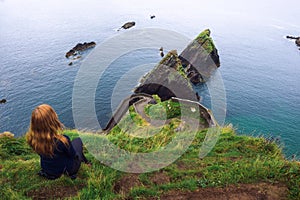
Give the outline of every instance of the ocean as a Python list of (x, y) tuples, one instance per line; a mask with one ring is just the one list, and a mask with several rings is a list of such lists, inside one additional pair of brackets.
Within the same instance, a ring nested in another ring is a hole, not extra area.
[[(72, 113), (72, 95), (74, 82), (79, 69), (92, 50), (83, 53), (82, 59), (74, 61), (72, 67), (67, 64), (71, 61), (65, 58), (65, 53), (80, 42), (86, 42), (95, 41), (98, 46), (105, 41), (129, 30), (116, 31), (120, 26), (129, 21), (135, 21), (137, 25), (131, 29), (158, 28), (177, 32), (191, 39), (195, 38), (202, 30), (209, 28), (220, 55), (221, 65), (219, 69), (222, 76), (226, 92), (227, 113), (226, 124), (232, 124), (239, 134), (272, 136), (280, 138), (285, 154), (289, 159), (293, 155), (300, 157), (300, 74), (299, 66), (300, 52), (293, 42), (285, 39), (286, 35), (300, 36), (299, 14), (296, 9), (300, 3), (295, 1), (292, 7), (278, 1), (253, 2), (244, 3), (234, 0), (213, 2), (197, 1), (161, 1), (156, 0), (149, 2), (135, 0), (126, 2), (120, 1), (87, 1), (79, 0), (69, 1), (47, 0), (43, 1), (35, 0), (1, 0), (0, 5), (0, 71), (0, 99), (7, 98), (7, 104), (0, 104), (0, 132), (9, 131), (18, 136), (24, 135), (28, 128), (32, 110), (39, 104), (46, 103), (54, 107), (65, 126), (69, 128), (75, 128)], [(160, 58), (158, 49), (140, 49), (130, 53), (116, 60), (105, 72), (104, 78), (99, 81), (96, 93), (95, 104), (98, 119), (101, 124), (105, 124), (111, 115), (112, 111), (118, 105), (111, 105), (111, 97), (118, 80), (137, 66), (152, 63), (157, 63)], [(203, 104), (209, 107), (209, 94), (205, 87), (196, 87), (203, 99)], [(138, 82), (138, 76), (134, 76), (128, 82), (128, 88), (133, 88)], [(131, 94), (131, 90), (121, 92), (122, 94), (116, 102), (121, 101), (121, 97)], [(152, 68), (148, 65), (139, 73), (144, 74)], [(150, 19), (150, 15), (155, 15), (155, 19)]]

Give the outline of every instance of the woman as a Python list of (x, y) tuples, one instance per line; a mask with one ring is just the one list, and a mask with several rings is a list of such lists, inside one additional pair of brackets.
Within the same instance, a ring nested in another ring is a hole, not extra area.
[(76, 138), (71, 142), (69, 137), (61, 134), (64, 125), (60, 122), (56, 113), (52, 107), (46, 104), (44, 104), (35, 108), (32, 113), (31, 118), (30, 126), (28, 131), (26, 137), (28, 144), (32, 147), (34, 151), (40, 155), (40, 159), (41, 165), (42, 170), (38, 174), (45, 177), (49, 179), (54, 179), (58, 178), (65, 173), (74, 180), (82, 162), (89, 164), (83, 153), (83, 146), (82, 142), (80, 138)]

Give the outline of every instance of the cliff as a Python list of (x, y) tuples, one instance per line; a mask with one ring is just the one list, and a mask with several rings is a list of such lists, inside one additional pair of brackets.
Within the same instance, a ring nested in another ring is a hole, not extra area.
[(217, 48), (215, 46), (210, 34), (211, 33), (209, 29), (206, 29), (197, 36), (183, 51), (178, 58), (181, 60), (183, 68), (186, 68), (187, 74), (190, 79), (192, 83), (196, 84), (198, 83), (207, 81), (218, 67), (220, 67), (220, 61)]
[(164, 101), (169, 99), (172, 97), (184, 98), (197, 101), (197, 99), (192, 87), (187, 78), (176, 50), (173, 50), (168, 53), (160, 62), (154, 69), (141, 79), (140, 84), (133, 92), (137, 94), (140, 93), (144, 93), (152, 95), (156, 94)]
[[(66, 176), (53, 181), (39, 177), (37, 173), (40, 169), (39, 156), (33, 152), (26, 143), (24, 137), (18, 138), (0, 138), (0, 191), (1, 199), (109, 199), (198, 199), (210, 199), (214, 200), (223, 199), (300, 199), (300, 164), (294, 161), (289, 161), (284, 158), (277, 144), (263, 139), (236, 135), (231, 128), (225, 127), (214, 149), (204, 159), (198, 159), (199, 147), (202, 143), (206, 134), (206, 129), (197, 133), (195, 139), (185, 153), (172, 164), (160, 170), (149, 173), (138, 174), (124, 173), (110, 168), (104, 165), (87, 152), (88, 159), (92, 161), (92, 167), (83, 164), (75, 181)], [(174, 128), (170, 125), (162, 127), (159, 134), (144, 141), (122, 132), (116, 127), (109, 137), (110, 141), (118, 145), (123, 149), (142, 152), (154, 151), (164, 147), (172, 138)], [(65, 133), (73, 139), (79, 136), (77, 131), (65, 130)], [(103, 137), (103, 135), (87, 134), (90, 138)], [(175, 120), (172, 125), (179, 126)]]

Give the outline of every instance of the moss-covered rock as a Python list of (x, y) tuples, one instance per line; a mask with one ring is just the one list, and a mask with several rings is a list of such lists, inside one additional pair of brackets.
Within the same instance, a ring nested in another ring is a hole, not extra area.
[(161, 99), (163, 101), (170, 99), (171, 97), (186, 98), (184, 99), (196, 100), (196, 96), (191, 85), (188, 80), (179, 58), (176, 50), (172, 50), (164, 57), (154, 69), (141, 79), (140, 84), (134, 91), (136, 93), (144, 93), (152, 95), (157, 94)]
[(179, 58), (181, 60), (183, 68), (187, 68), (187, 75), (190, 79), (192, 83), (196, 83), (203, 82), (207, 81), (218, 67), (220, 66), (220, 62), (218, 52), (216, 47), (210, 35), (210, 30), (206, 29), (197, 36), (184, 50), (180, 55)]

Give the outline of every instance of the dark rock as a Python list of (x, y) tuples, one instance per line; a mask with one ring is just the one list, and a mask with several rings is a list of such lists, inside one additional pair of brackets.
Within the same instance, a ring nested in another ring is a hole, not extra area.
[(72, 66), (73, 64), (73, 62), (71, 62), (67, 65)]
[(150, 18), (150, 19), (154, 19), (155, 17), (155, 15), (151, 15)]
[(148, 104), (153, 104), (151, 105), (157, 104), (156, 100), (155, 99), (151, 99), (153, 100), (150, 100)]
[(160, 56), (163, 57), (165, 56), (164, 52), (164, 48), (162, 47), (160, 47), (159, 50)]
[(286, 36), (287, 39), (296, 39), (294, 40), (300, 39), (300, 37), (290, 36)]
[(128, 29), (134, 26), (135, 26), (135, 22), (128, 22), (126, 23), (125, 23), (122, 27), (118, 29), (118, 31), (123, 28), (124, 29)]
[[(300, 47), (300, 37), (288, 36), (285, 37), (288, 39), (290, 39), (295, 40), (295, 44), (299, 47)], [(299, 50), (300, 50), (300, 49), (299, 48)]]
[(146, 75), (140, 82), (140, 85), (133, 91), (137, 94), (140, 93), (144, 93), (152, 95), (157, 94), (161, 99), (163, 101), (170, 99), (171, 97), (175, 97), (187, 99), (195, 101), (197, 99), (192, 87), (184, 73), (182, 73), (183, 69), (180, 60), (179, 60), (177, 52), (173, 50), (168, 53), (153, 70)]
[(295, 42), (297, 46), (299, 46), (300, 48), (300, 39), (298, 38)]
[(164, 57), (163, 47), (162, 46), (159, 50), (160, 52), (160, 56), (163, 57)]
[(1, 99), (0, 102), (0, 104), (4, 104), (8, 101), (5, 99)]
[(201, 99), (201, 97), (200, 97), (198, 92), (196, 92), (196, 97), (199, 102)]
[(94, 47), (96, 46), (96, 43), (94, 42), (85, 43), (87, 42), (83, 43), (84, 44), (80, 43), (79, 43), (68, 52), (67, 52), (65, 56), (67, 57), (65, 58), (69, 58), (71, 56), (76, 56), (78, 52), (81, 52)]
[[(218, 52), (210, 36), (210, 31), (208, 29), (199, 34), (199, 36), (189, 44), (179, 56), (175, 50), (169, 52), (152, 71), (147, 74), (140, 82), (140, 85), (133, 91), (137, 94), (144, 93), (151, 95), (156, 94), (160, 97), (162, 101), (170, 99), (172, 97), (187, 99), (195, 101), (199, 101), (200, 97), (195, 94), (192, 87), (191, 82), (195, 84), (207, 81), (208, 79), (220, 65), (220, 62)], [(163, 53), (163, 48), (161, 47), (159, 52)]]
[(207, 81), (218, 67), (220, 67), (220, 61), (217, 48), (216, 48), (210, 35), (210, 30), (208, 29), (200, 33), (198, 37), (189, 44), (180, 55), (179, 58), (181, 60), (183, 68), (186, 68), (187, 74), (191, 81), (191, 82), (195, 84)]

